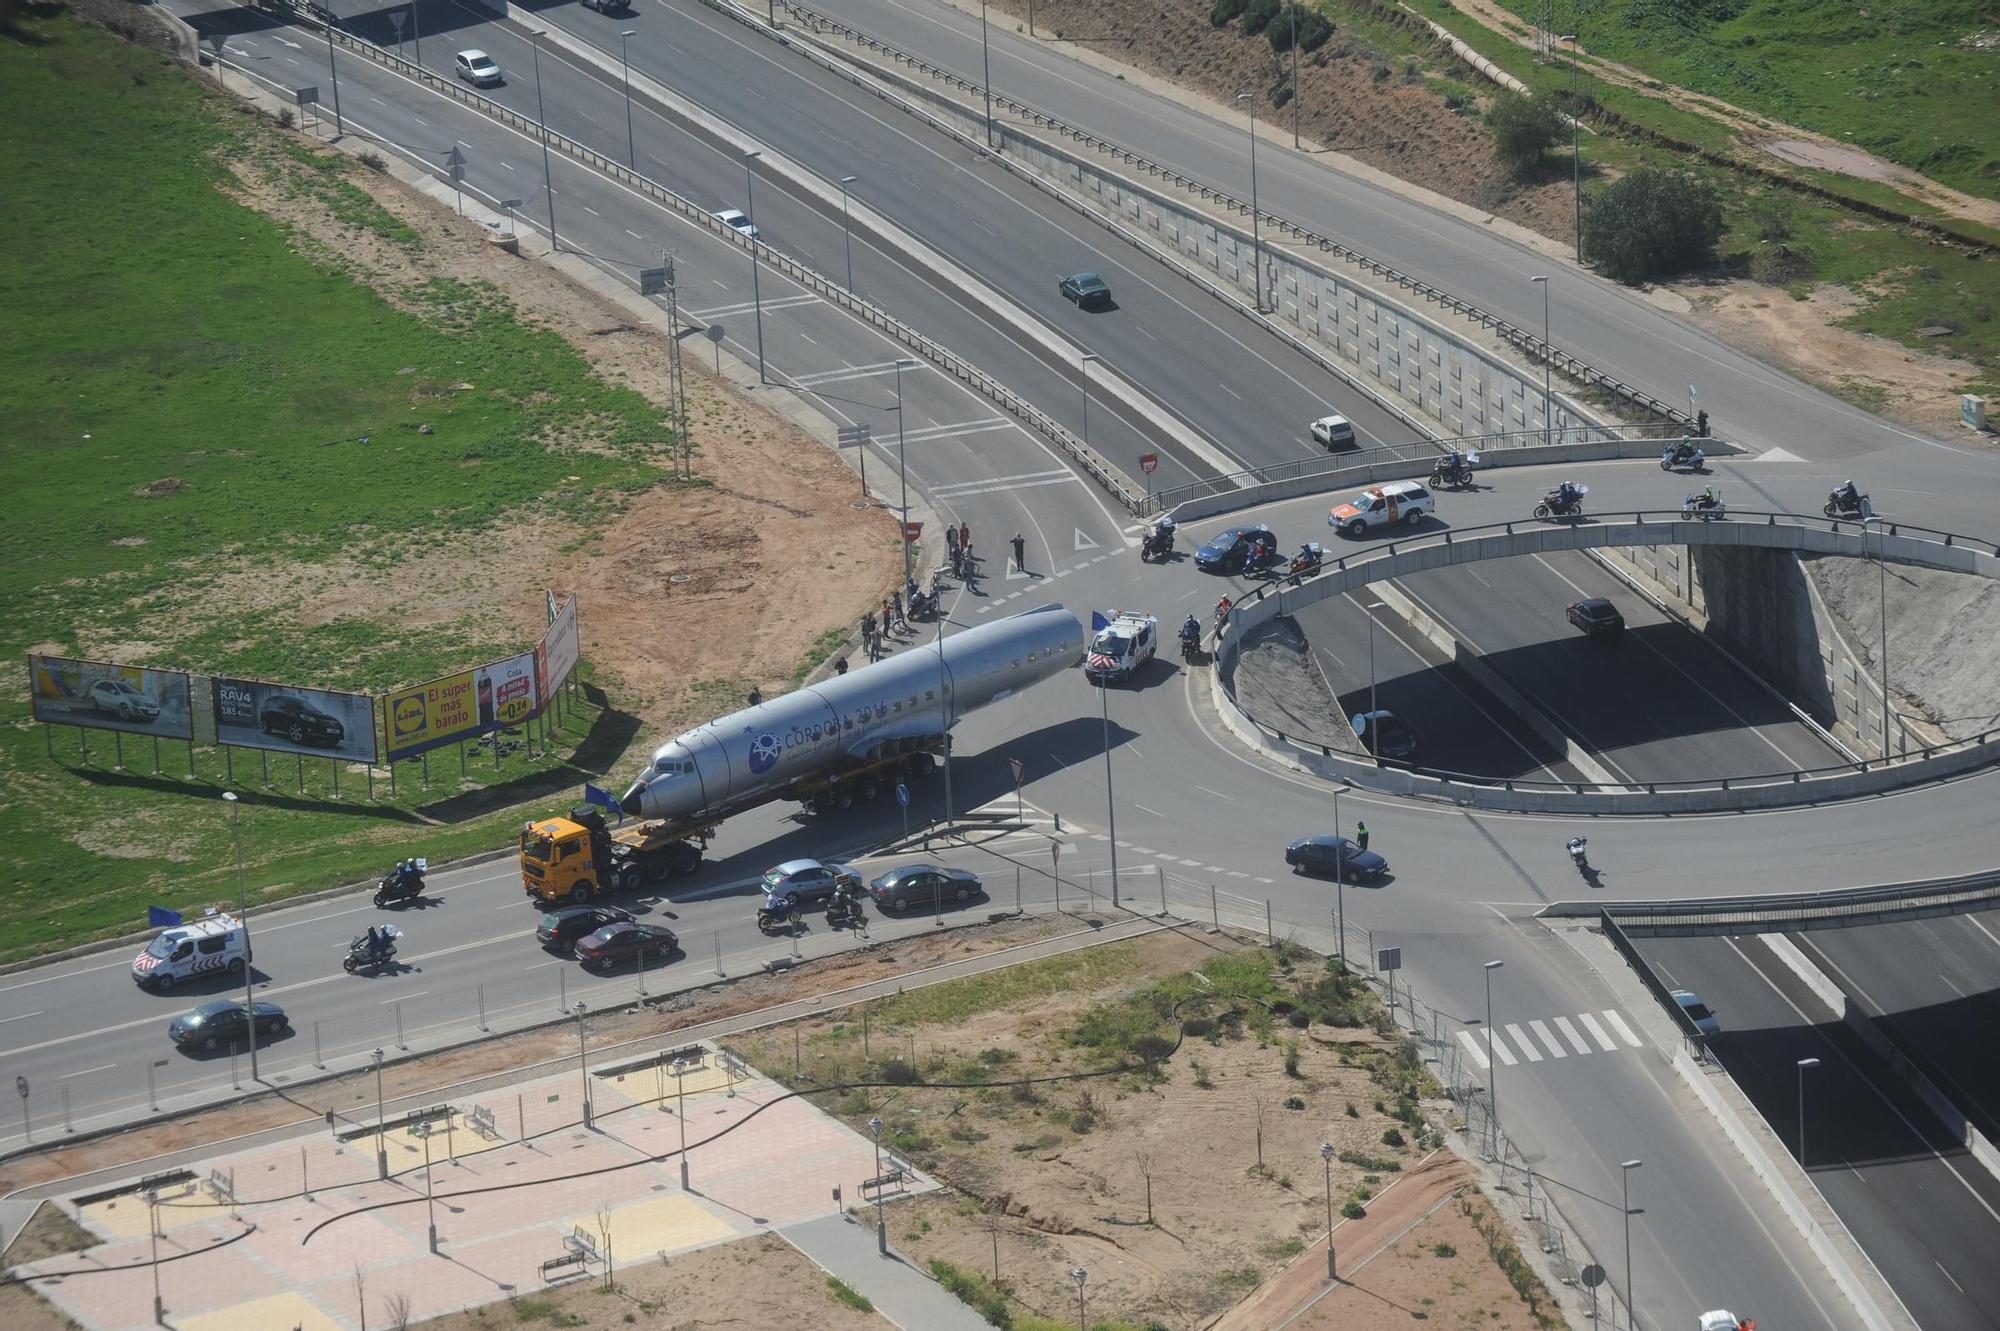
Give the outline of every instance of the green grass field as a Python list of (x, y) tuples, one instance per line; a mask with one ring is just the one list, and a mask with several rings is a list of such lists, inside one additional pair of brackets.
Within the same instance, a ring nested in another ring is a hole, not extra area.
[[(222, 159), (259, 153), (276, 164), (287, 189), (395, 246), (422, 242), (331, 166), (144, 51), (61, 16), (23, 19), (24, 40), (0, 40), (0, 220), (10, 243), (0, 253), (1, 478), (11, 510), (0, 537), (0, 652), (18, 662), (32, 645), (79, 653), (117, 649), (121, 660), (380, 692), (530, 646), (493, 630), (491, 614), (417, 631), (363, 615), (305, 624), (283, 597), (242, 614), (209, 594), (218, 579), (247, 571), (305, 570), (338, 555), (388, 570), (524, 512), (599, 521), (632, 492), (660, 482), (650, 459), (666, 441), (656, 413), (639, 394), (603, 383), (562, 339), (517, 320), (499, 292), (438, 280), (398, 292), (395, 305), (344, 273), (338, 256), (295, 254), (283, 225), (224, 196)], [(140, 925), (148, 902), (180, 906), (235, 898), (222, 754), (200, 751), (191, 780), (186, 746), (168, 740), (156, 778), (152, 741), (127, 737), (119, 773), (111, 733), (92, 733), (87, 764), (74, 729), (56, 731), (52, 761), (18, 684), (1, 701), (2, 960)], [(432, 753), (428, 791), (411, 763), (399, 769), (397, 796), (365, 800), (362, 772), (345, 773), (338, 801), (325, 764), (273, 756), (268, 790), (257, 753), (234, 752), (252, 894), (285, 893), (350, 880), (405, 852), (440, 857), (506, 843), (518, 802), (566, 798), (588, 771), (613, 763), (637, 729), (631, 717), (589, 704), (542, 761), (485, 751), (462, 780), (455, 750)], [(502, 566), (493, 577), (493, 602), (522, 591)], [(170, 478), (184, 487), (153, 496), (140, 491)]]

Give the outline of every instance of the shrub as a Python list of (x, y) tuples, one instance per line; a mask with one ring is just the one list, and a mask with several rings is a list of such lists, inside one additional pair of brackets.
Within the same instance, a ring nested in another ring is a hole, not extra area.
[(1359, 1201), (1349, 1200), (1341, 1207), (1341, 1213), (1345, 1218), (1358, 1220), (1366, 1216), (1366, 1209)]
[(1496, 159), (1514, 176), (1525, 176), (1539, 169), (1547, 152), (1565, 135), (1566, 126), (1561, 113), (1552, 101), (1524, 96), (1511, 92), (1503, 92), (1497, 95), (1484, 119), (1494, 135)]
[(388, 168), (385, 159), (379, 154), (371, 150), (361, 153), (358, 159), (363, 166), (378, 173), (386, 173)]
[(1440, 1258), (1449, 1258), (1456, 1255), (1456, 1248), (1449, 1243), (1440, 1241), (1432, 1245), (1433, 1254)]
[(1255, 35), (1265, 29), (1278, 14), (1281, 0), (1250, 0), (1243, 13), (1241, 27), (1245, 35)]
[(1592, 197), (1585, 226), (1584, 257), (1612, 279), (1633, 284), (1671, 275), (1712, 262), (1723, 228), (1722, 208), (1714, 187), (1702, 180), (1682, 172), (1650, 167), (1635, 170)]
[(1250, 0), (1215, 0), (1209, 15), (1211, 25), (1218, 27), (1225, 25), (1244, 12)]
[(1406, 1144), (1402, 1133), (1399, 1129), (1392, 1127), (1382, 1133), (1381, 1140), (1382, 1144), (1395, 1148), (1401, 1148)]
[(1186, 1036), (1196, 1038), (1204, 1038), (1213, 1034), (1216, 1029), (1216, 1024), (1212, 1019), (1204, 1017), (1187, 1018), (1183, 1023), (1183, 1031)]
[(942, 1260), (934, 1259), (928, 1263), (931, 1273), (945, 1289), (974, 1309), (991, 1325), (1002, 1328), (1011, 1327), (1011, 1314), (1004, 1295), (985, 1277)]
[(1136, 1037), (1131, 1043), (1132, 1053), (1146, 1064), (1154, 1064), (1171, 1054), (1174, 1048), (1174, 1042), (1163, 1036), (1151, 1033)]
[(1299, 49), (1303, 53), (1310, 53), (1330, 39), (1334, 26), (1318, 10), (1297, 4), (1285, 5), (1265, 30), (1273, 52), (1283, 55), (1291, 50), (1295, 25)]
[(880, 1072), (880, 1080), (895, 1085), (910, 1085), (919, 1083), (923, 1080), (920, 1072), (914, 1065), (895, 1059), (885, 1066)]
[(1283, 1102), (1286, 1109), (1291, 1110), (1303, 1111), (1307, 1107), (1304, 1099), (1297, 1096), (1290, 1096)]
[(830, 1275), (826, 1278), (831, 1293), (837, 1300), (851, 1308), (864, 1313), (875, 1311), (872, 1302), (839, 1278)]
[(277, 113), (277, 121), (280, 126), (288, 129), (293, 127), (296, 122), (296, 114), (291, 107), (280, 107)]
[(1283, 1046), (1284, 1060), (1284, 1068), (1287, 1075), (1295, 1078), (1300, 1076), (1300, 1046), (1296, 1040), (1286, 1040)]
[(1816, 257), (1810, 247), (1776, 242), (1759, 245), (1750, 255), (1749, 274), (1754, 280), (1774, 286), (1787, 286), (1810, 279), (1817, 270)]

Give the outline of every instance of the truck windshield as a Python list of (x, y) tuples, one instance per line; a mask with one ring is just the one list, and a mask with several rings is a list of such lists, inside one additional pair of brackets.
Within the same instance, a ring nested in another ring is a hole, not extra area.
[(154, 958), (163, 960), (169, 958), (177, 940), (163, 934), (154, 938), (146, 948), (146, 953)]
[(553, 840), (545, 835), (533, 832), (523, 832), (521, 839), (521, 853), (523, 858), (538, 863), (546, 863), (553, 857)]
[(1104, 635), (1099, 637), (1093, 645), (1092, 651), (1115, 658), (1119, 658), (1126, 654), (1129, 648), (1128, 640), (1120, 636)]

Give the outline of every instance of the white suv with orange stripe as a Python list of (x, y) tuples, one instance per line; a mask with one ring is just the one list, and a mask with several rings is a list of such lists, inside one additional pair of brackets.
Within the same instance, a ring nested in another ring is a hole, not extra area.
[(1382, 484), (1365, 490), (1352, 499), (1336, 505), (1331, 509), (1328, 524), (1350, 537), (1360, 536), (1369, 527), (1401, 522), (1414, 526), (1435, 509), (1435, 497), (1422, 485), (1413, 481), (1399, 481)]

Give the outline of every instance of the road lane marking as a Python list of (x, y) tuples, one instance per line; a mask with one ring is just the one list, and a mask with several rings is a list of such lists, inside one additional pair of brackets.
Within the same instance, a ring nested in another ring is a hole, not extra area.
[(1559, 1059), (1568, 1057), (1568, 1052), (1543, 1022), (1532, 1019), (1527, 1025), (1547, 1048), (1554, 1057)]
[(115, 1069), (116, 1064), (108, 1064), (73, 1072), (60, 1074), (57, 1080), (65, 1080), (86, 1075), (91, 1073), (107, 1071)]
[(1557, 1017), (1553, 1019), (1556, 1026), (1569, 1041), (1579, 1055), (1588, 1055), (1591, 1051), (1589, 1045), (1585, 1042), (1567, 1017)]
[(1198, 785), (1197, 789), (1203, 792), (1227, 801), (1234, 802), (1234, 797), (1220, 793), (1207, 787)]
[(411, 994), (401, 995), (388, 999), (380, 1000), (382, 1005), (400, 1002), (420, 996), (426, 995), (432, 991), (424, 990)]
[(26, 1019), (30, 1017), (41, 1015), (46, 1010), (35, 1010), (37, 1011), (0, 1018), (0, 1024), (17, 1020)]
[(1461, 1030), (1457, 1034), (1458, 1039), (1481, 1071), (1487, 1070), (1490, 1066), (1490, 1062), (1480, 1045), (1472, 1036), (1471, 1031)]
[(1544, 1057), (1530, 1037), (1516, 1024), (1507, 1024), (1504, 1029), (1531, 1063), (1544, 1061)]
[(1644, 1043), (1632, 1031), (1620, 1014), (1615, 1010), (1604, 1010), (1603, 1015), (1623, 1039), (1633, 1048), (1644, 1048)]
[(1595, 1018), (1590, 1013), (1582, 1013), (1578, 1018), (1601, 1047), (1604, 1052), (1616, 1052), (1618, 1047)]

